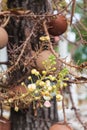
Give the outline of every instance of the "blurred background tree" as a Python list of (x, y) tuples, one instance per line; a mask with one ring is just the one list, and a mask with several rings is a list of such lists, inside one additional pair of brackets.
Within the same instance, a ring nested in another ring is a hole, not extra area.
[(75, 48), (77, 49), (75, 49), (73, 54), (73, 58), (75, 62), (75, 63), (80, 65), (82, 63), (87, 61), (87, 1), (86, 0), (80, 1), (82, 0), (78, 0), (76, 6), (75, 12), (79, 14), (81, 18), (79, 19), (81, 20), (77, 20), (77, 22), (75, 24), (74, 28), (72, 30), (75, 32), (76, 36), (76, 42), (77, 46)]

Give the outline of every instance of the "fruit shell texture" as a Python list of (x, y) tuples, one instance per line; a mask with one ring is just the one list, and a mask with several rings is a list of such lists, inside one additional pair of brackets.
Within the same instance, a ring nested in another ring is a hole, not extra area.
[(55, 18), (54, 18), (49, 22), (48, 23), (48, 30), (49, 34), (53, 35), (54, 36), (58, 36), (64, 33), (67, 29), (68, 24), (67, 23), (67, 18), (66, 20), (65, 16), (61, 15), (59, 15)]
[(16, 93), (17, 94), (23, 94), (27, 92), (26, 88), (24, 86), (20, 85), (16, 86), (14, 86), (10, 88), (8, 94), (9, 92), (10, 97), (14, 97)]
[(19, 86), (15, 86), (13, 89), (14, 92), (17, 93), (26, 93), (27, 91), (25, 87), (20, 85)]
[(11, 121), (6, 119), (2, 117), (0, 117), (0, 130), (11, 130)]
[(1, 49), (7, 45), (8, 41), (8, 35), (5, 29), (1, 27), (0, 28), (0, 49)]
[(69, 125), (62, 123), (57, 123), (53, 125), (52, 125), (49, 130), (73, 130)]
[[(45, 68), (43, 64), (43, 61), (50, 59), (49, 58), (52, 54), (53, 53), (49, 50), (45, 50), (40, 53), (39, 54), (36, 59), (36, 66), (37, 68), (36, 69), (40, 71), (46, 70), (45, 69)], [(57, 62), (55, 66), (54, 64), (55, 67), (59, 69), (62, 65), (61, 64), (60, 62)]]

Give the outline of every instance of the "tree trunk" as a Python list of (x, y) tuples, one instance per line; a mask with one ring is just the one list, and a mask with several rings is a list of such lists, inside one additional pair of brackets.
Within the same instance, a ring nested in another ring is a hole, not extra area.
[(12, 130), (48, 130), (50, 126), (54, 123), (58, 121), (57, 112), (56, 103), (55, 96), (52, 102), (51, 100), (51, 103), (53, 105), (49, 108), (44, 108), (46, 107), (42, 108), (38, 108), (37, 111), (37, 116), (34, 116), (34, 111), (32, 105), (28, 108), (30, 109), (24, 110), (23, 110), (16, 112), (12, 109), (11, 114)]
[[(12, 128), (10, 129), (15, 130), (48, 130), (52, 123), (56, 122), (58, 121), (57, 114), (56, 100), (54, 96), (54, 98), (51, 102), (52, 104), (51, 108), (38, 108), (37, 111), (37, 116), (34, 116), (34, 112), (32, 104), (27, 110), (21, 110), (17, 112), (15, 112), (12, 108), (11, 112), (11, 116)], [(19, 20), (12, 17), (7, 27), (7, 30), (9, 34), (9, 36), (12, 36), (9, 39), (9, 43), (11, 43), (13, 45), (17, 44), (18, 45), (22, 44), (26, 37), (25, 32), (25, 31), (27, 27), (27, 31), (32, 30), (33, 26), (33, 21), (24, 17), (25, 18), (20, 18)], [(49, 3), (49, 0), (18, 0), (8, 0), (8, 8), (14, 9), (16, 8), (20, 9), (20, 8), (33, 11), (34, 14), (43, 14), (47, 12), (52, 12), (51, 3)], [(39, 27), (40, 29), (40, 25), (38, 23), (38, 30), (36, 30), (36, 37), (32, 38), (31, 42), (30, 40), (31, 48), (33, 50), (35, 50), (35, 47), (38, 46), (37, 48), (39, 48), (38, 36), (42, 35), (43, 32), (40, 32)], [(15, 80), (17, 80), (17, 76), (15, 76)], [(37, 44), (37, 45), (35, 44), (36, 42)], [(12, 79), (11, 79), (12, 81), (14, 80)], [(10, 56), (9, 57), (10, 59)], [(17, 72), (16, 73), (17, 75)], [(19, 78), (19, 75), (18, 76)]]

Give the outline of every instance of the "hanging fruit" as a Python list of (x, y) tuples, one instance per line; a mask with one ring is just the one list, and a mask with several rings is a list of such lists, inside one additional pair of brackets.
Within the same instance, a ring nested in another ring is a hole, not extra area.
[(73, 130), (69, 125), (62, 123), (57, 123), (53, 125), (52, 125), (49, 130)]
[(8, 35), (5, 29), (1, 27), (0, 28), (0, 49), (1, 49), (7, 45), (8, 41)]
[(11, 130), (11, 124), (10, 120), (8, 120), (0, 116), (0, 130)]
[[(43, 62), (46, 61), (48, 61), (50, 56), (52, 56), (53, 55), (51, 51), (49, 50), (45, 50), (40, 53), (38, 55), (36, 59), (36, 66), (39, 71), (41, 71), (46, 70), (47, 66), (44, 66)], [(61, 66), (61, 62), (56, 60), (56, 64), (51, 67), (55, 67), (59, 69), (58, 70), (60, 69), (62, 65)], [(50, 66), (50, 62), (49, 61), (48, 66)], [(58, 55), (58, 54), (57, 53), (57, 55)], [(55, 56), (54, 55), (54, 57), (55, 57)]]
[(64, 33), (67, 29), (67, 18), (66, 20), (65, 16), (61, 15), (58, 15), (58, 16), (54, 18), (51, 20), (50, 21), (49, 23), (48, 21), (48, 30), (49, 34), (53, 35), (54, 36), (58, 36)]
[(12, 96), (14, 96), (14, 94), (23, 94), (27, 92), (26, 88), (22, 85), (20, 85), (12, 87), (9, 91), (9, 95)]

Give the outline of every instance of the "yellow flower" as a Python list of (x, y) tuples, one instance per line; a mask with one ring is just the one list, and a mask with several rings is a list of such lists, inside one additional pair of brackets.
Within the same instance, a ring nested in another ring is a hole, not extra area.
[(28, 80), (31, 80), (33, 78), (30, 76), (29, 75)]
[(56, 85), (51, 86), (54, 88), (52, 89), (56, 89)]
[(33, 69), (32, 68), (31, 73), (37, 76), (39, 75), (39, 71), (35, 70), (37, 69)]
[(20, 84), (23, 86), (25, 86), (25, 83), (23, 82)]
[(50, 37), (48, 36), (41, 36), (39, 39), (42, 41), (50, 41)]
[(49, 86), (48, 89), (48, 91), (52, 91), (52, 86)]
[(42, 74), (45, 75), (48, 73), (46, 71), (42, 71)]
[(57, 69), (54, 67), (53, 66), (52, 71), (55, 71)]
[(69, 80), (68, 76), (66, 79), (65, 77), (65, 80)]
[(9, 101), (7, 102), (12, 103), (13, 101), (13, 99), (11, 98), (7, 100)]
[(40, 99), (39, 95), (38, 98), (36, 95), (35, 100), (40, 100)]
[(45, 96), (49, 96), (50, 95), (49, 91), (46, 91), (44, 92)]
[(22, 94), (22, 98), (26, 97), (25, 96), (25, 94)]
[(49, 78), (52, 82), (53, 81), (56, 79), (54, 76), (50, 75), (49, 74)]
[(38, 70), (35, 74), (37, 76), (40, 74)]
[(67, 85), (67, 83), (63, 83), (63, 86), (66, 87)]
[(45, 93), (46, 92), (42, 91), (40, 92), (43, 97), (45, 94)]
[(39, 84), (40, 86), (44, 86), (45, 84), (45, 82), (44, 81), (40, 81)]
[(17, 113), (19, 109), (16, 105), (15, 108), (14, 108)]
[(49, 87), (51, 86), (50, 80), (46, 80), (46, 86)]
[(57, 96), (56, 94), (56, 99), (57, 101), (61, 101), (63, 98), (63, 96), (59, 94)]

